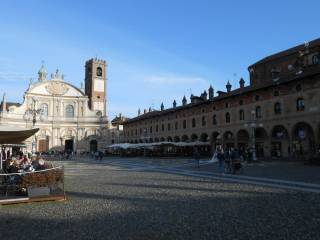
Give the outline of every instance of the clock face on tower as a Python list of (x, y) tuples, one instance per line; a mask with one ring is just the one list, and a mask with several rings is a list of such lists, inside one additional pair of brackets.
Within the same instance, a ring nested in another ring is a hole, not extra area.
[(99, 92), (104, 92), (105, 88), (104, 90), (104, 80), (99, 79), (95, 79), (94, 82), (94, 91)]

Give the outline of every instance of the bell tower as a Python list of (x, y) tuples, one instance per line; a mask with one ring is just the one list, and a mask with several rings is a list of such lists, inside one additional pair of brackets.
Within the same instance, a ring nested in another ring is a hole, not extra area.
[(107, 64), (106, 61), (95, 58), (90, 60), (86, 61), (85, 68), (85, 93), (89, 98), (89, 106), (91, 110), (101, 111), (103, 117), (107, 115), (107, 108), (106, 87), (107, 83), (106, 78), (106, 68)]

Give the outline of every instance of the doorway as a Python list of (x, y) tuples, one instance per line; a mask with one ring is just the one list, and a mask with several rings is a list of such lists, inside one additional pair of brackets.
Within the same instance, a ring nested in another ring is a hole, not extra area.
[(49, 144), (47, 139), (42, 139), (38, 141), (38, 151), (42, 153), (43, 152), (48, 152), (49, 148)]
[(73, 150), (73, 140), (71, 139), (67, 139), (69, 140), (65, 140), (65, 151), (68, 152), (72, 152)]
[(90, 152), (96, 152), (97, 150), (97, 141), (95, 140), (91, 140), (90, 143)]

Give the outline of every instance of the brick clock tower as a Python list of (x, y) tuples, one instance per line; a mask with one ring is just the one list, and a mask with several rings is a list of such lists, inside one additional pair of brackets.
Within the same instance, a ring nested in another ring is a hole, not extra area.
[(101, 111), (102, 116), (106, 116), (107, 112), (106, 88), (106, 61), (95, 58), (90, 60), (86, 61), (85, 68), (85, 93), (89, 98), (89, 106), (91, 110)]

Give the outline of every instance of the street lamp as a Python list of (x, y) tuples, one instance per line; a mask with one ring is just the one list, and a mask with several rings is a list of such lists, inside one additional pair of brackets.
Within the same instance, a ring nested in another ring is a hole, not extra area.
[[(36, 109), (36, 103), (38, 100), (34, 95), (32, 98), (32, 104), (31, 108), (30, 108), (25, 111), (24, 118), (25, 121), (30, 121), (32, 118), (32, 128), (34, 128), (37, 121), (37, 116), (40, 115), (40, 121), (42, 121), (44, 116), (43, 115), (43, 110), (41, 109)], [(33, 139), (32, 146), (32, 154), (34, 157), (36, 150), (36, 139), (35, 134)]]
[[(143, 131), (143, 137), (141, 137), (142, 141), (146, 143), (147, 143), (147, 142), (149, 138), (147, 131), (147, 128), (144, 128)], [(144, 156), (148, 155), (147, 154), (146, 147), (144, 147)]]
[(244, 125), (247, 129), (249, 127), (251, 130), (251, 141), (252, 145), (251, 150), (252, 148), (252, 159), (253, 161), (257, 161), (256, 150), (256, 140), (255, 131), (257, 127), (262, 127), (263, 125), (262, 123), (258, 123), (255, 116), (256, 114), (255, 110), (252, 110), (251, 113), (251, 121), (250, 121)]

